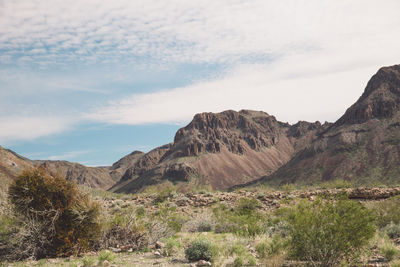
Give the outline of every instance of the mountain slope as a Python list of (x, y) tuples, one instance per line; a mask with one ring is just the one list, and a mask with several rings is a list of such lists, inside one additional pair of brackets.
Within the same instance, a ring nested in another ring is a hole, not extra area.
[(0, 146), (0, 185), (2, 185), (6, 184), (21, 173), (24, 169), (29, 168), (33, 165), (32, 161), (28, 159), (23, 157), (12, 151), (4, 148)]
[(110, 190), (118, 192), (135, 192), (146, 186), (168, 180), (175, 182), (185, 182), (195, 184), (207, 184), (216, 189), (224, 189), (234, 185), (253, 180), (261, 176), (272, 172), (290, 160), (293, 154), (314, 139), (317, 133), (321, 132), (329, 126), (328, 124), (322, 125), (318, 122), (314, 123), (302, 122), (292, 126), (278, 121), (266, 113), (258, 111), (243, 110), (239, 112), (229, 110), (219, 113), (203, 113), (195, 115), (191, 123), (177, 131), (173, 143), (154, 149), (139, 159), (135, 165), (127, 169), (121, 180)]
[(110, 167), (89, 167), (76, 163), (65, 161), (33, 160), (25, 158), (10, 150), (0, 147), (0, 184), (8, 184), (12, 179), (21, 174), (23, 170), (40, 166), (46, 169), (51, 175), (59, 175), (73, 182), (90, 187), (108, 189), (118, 181), (128, 168), (132, 166), (144, 153), (142, 152), (136, 151), (124, 157), (115, 163)]
[(339, 178), (351, 180), (364, 184), (375, 183), (398, 183), (400, 179), (400, 65), (381, 68), (369, 81), (364, 92), (357, 102), (350, 107), (341, 118), (318, 137), (311, 145), (295, 154), (292, 159), (273, 174), (262, 178), (257, 182), (276, 184), (299, 182), (309, 184), (316, 182)]

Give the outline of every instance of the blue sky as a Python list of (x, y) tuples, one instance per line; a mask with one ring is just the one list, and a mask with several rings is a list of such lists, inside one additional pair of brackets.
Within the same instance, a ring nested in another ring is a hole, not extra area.
[(157, 0), (88, 0), (82, 1), (62, 0), (0, 0), (0, 144), (32, 159), (63, 159), (91, 165), (108, 165), (134, 150), (147, 151), (152, 148), (172, 141), (176, 130), (188, 123), (195, 113), (208, 111), (217, 112), (229, 109), (253, 109), (266, 111), (281, 120), (293, 123), (299, 120), (319, 121), (334, 121), (360, 96), (369, 78), (382, 66), (400, 64), (400, 38), (398, 32), (400, 25), (400, 2), (396, 0), (280, 0), (161, 1)]

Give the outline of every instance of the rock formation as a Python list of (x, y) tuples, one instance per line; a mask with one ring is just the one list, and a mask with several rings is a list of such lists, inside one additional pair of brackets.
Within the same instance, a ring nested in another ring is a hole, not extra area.
[(322, 133), (314, 141), (294, 155), (292, 159), (271, 175), (264, 176), (259, 182), (275, 184), (280, 184), (296, 182), (308, 184), (333, 179), (343, 179), (352, 180), (361, 184), (387, 183), (391, 184), (400, 182), (400, 65), (381, 68), (369, 81), (364, 92), (357, 102), (350, 107), (341, 118)]

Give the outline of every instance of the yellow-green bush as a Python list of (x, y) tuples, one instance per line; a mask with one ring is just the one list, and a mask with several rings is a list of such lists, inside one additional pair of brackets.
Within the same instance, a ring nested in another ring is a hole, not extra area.
[(377, 216), (377, 223), (378, 227), (382, 228), (392, 223), (395, 224), (400, 224), (400, 196), (396, 196), (376, 203), (374, 203), (373, 208)]
[(42, 169), (33, 169), (35, 170), (25, 171), (12, 182), (9, 188), (8, 197), (12, 205), (21, 227), (19, 235), (17, 234), (19, 245), (16, 241), (13, 245), (18, 247), (17, 251), (21, 251), (25, 254), (18, 257), (32, 257), (39, 258), (58, 255), (65, 256), (76, 254), (86, 251), (95, 245), (99, 237), (100, 231), (100, 227), (98, 220), (100, 209), (99, 205), (91, 201), (88, 196), (81, 193), (76, 185), (62, 178), (50, 176)]
[(256, 199), (242, 198), (237, 201), (235, 209), (222, 204), (213, 209), (213, 212), (216, 219), (215, 232), (218, 233), (225, 233), (229, 232), (234, 233), (238, 235), (245, 236), (249, 236), (253, 237), (260, 234), (264, 233), (265, 231), (264, 223), (266, 219), (264, 215), (257, 211), (258, 202)]
[(335, 266), (343, 260), (348, 260), (357, 255), (361, 248), (367, 244), (369, 240), (374, 236), (375, 230), (375, 218), (372, 212), (356, 201), (342, 199), (338, 200), (324, 200), (320, 199), (313, 202), (309, 202), (303, 201), (291, 209), (288, 213), (288, 221), (290, 225), (290, 248), (291, 256), (298, 259), (316, 263), (321, 266)]

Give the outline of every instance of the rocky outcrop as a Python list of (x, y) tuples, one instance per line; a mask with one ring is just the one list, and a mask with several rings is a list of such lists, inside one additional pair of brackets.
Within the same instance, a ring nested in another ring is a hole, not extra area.
[(135, 192), (149, 185), (168, 180), (175, 182), (191, 182), (191, 184), (206, 184), (215, 189), (223, 189), (238, 184), (256, 179), (261, 176), (274, 171), (289, 160), (296, 151), (310, 142), (329, 125), (322, 125), (318, 122), (314, 123), (301, 122), (293, 126), (277, 121), (276, 118), (260, 111), (242, 110), (238, 112), (229, 110), (219, 113), (202, 113), (195, 115), (192, 121), (185, 127), (178, 130), (172, 144), (157, 148), (144, 155), (133, 166), (128, 169), (121, 179), (111, 190), (118, 192)]
[(394, 66), (381, 68), (371, 79), (368, 83), (366, 88), (363, 94), (357, 102), (349, 108), (346, 112), (334, 125), (337, 126), (348, 124), (360, 124), (365, 122), (374, 118), (378, 119), (391, 118), (399, 111), (400, 103), (400, 65), (396, 65)]
[(275, 144), (281, 132), (282, 124), (277, 121), (274, 116), (269, 116), (267, 113), (247, 110), (243, 110), (239, 112), (229, 110), (219, 113), (205, 113), (197, 114), (189, 125), (179, 130), (176, 134), (174, 140), (175, 153), (179, 156), (196, 156), (205, 152), (216, 153), (221, 152), (221, 148), (225, 147), (231, 152), (237, 154), (243, 154), (248, 147), (251, 149), (258, 151), (265, 147), (269, 147)]
[(298, 182), (308, 184), (337, 178), (341, 179), (352, 180), (360, 184), (369, 184), (380, 183), (391, 184), (398, 183), (400, 175), (400, 65), (381, 68), (370, 80), (363, 94), (355, 104), (350, 107), (340, 119), (324, 131), (312, 142), (294, 154), (291, 160), (272, 174), (263, 177), (258, 182), (274, 184), (281, 184)]

